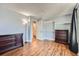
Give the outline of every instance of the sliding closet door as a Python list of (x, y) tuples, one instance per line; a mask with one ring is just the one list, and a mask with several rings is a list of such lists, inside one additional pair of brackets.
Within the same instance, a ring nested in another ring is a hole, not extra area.
[(48, 21), (43, 21), (41, 20), (37, 22), (37, 39), (44, 40), (55, 40), (55, 36), (54, 38), (55, 35), (54, 22)]
[(71, 24), (71, 28), (70, 39), (70, 50), (74, 52), (74, 53), (78, 53), (78, 49), (77, 36), (77, 9), (74, 9), (73, 11)]

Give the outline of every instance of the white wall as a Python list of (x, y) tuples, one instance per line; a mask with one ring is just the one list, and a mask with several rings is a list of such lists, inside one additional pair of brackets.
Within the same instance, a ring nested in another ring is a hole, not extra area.
[(17, 13), (4, 8), (0, 8), (0, 35), (13, 34), (19, 33), (23, 33), (23, 38), (25, 42), (25, 33), (24, 30), (25, 32), (24, 25), (22, 23), (22, 19), (24, 18), (28, 19), (26, 17), (22, 15)]
[(55, 24), (55, 29), (58, 30), (69, 30), (70, 32), (70, 24)]
[(55, 24), (55, 29), (61, 29), (59, 30), (64, 29), (68, 29), (70, 32), (70, 25), (72, 24), (65, 24), (67, 23), (71, 23), (71, 15), (65, 15), (67, 16), (62, 16), (55, 19), (54, 18)]
[(28, 22), (27, 27), (28, 25), (28, 29), (26, 30), (28, 34), (27, 33), (27, 37), (26, 42), (32, 42), (32, 19), (33, 18), (29, 17), (30, 22)]

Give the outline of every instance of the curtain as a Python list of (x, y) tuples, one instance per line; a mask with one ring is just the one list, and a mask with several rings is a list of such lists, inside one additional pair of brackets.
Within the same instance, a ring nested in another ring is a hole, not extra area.
[(70, 39), (70, 43), (69, 47), (72, 52), (77, 53), (78, 53), (78, 49), (77, 36), (77, 24), (76, 26), (77, 20), (77, 10), (78, 9), (74, 8), (72, 16), (71, 25), (71, 26)]

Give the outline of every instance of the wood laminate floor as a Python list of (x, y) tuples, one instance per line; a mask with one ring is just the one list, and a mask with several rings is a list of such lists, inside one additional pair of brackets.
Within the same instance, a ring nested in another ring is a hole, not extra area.
[(42, 41), (35, 39), (35, 41), (34, 39), (32, 43), (27, 43), (22, 47), (9, 51), (1, 55), (4, 56), (74, 56), (76, 55), (69, 50), (67, 45), (62, 44), (51, 41)]

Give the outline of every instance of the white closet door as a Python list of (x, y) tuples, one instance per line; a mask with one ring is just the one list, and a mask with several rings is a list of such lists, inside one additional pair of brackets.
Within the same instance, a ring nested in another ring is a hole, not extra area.
[(53, 22), (45, 21), (39, 21), (37, 24), (37, 38), (43, 40), (53, 40), (55, 35), (54, 32), (55, 32), (53, 24), (55, 24)]

